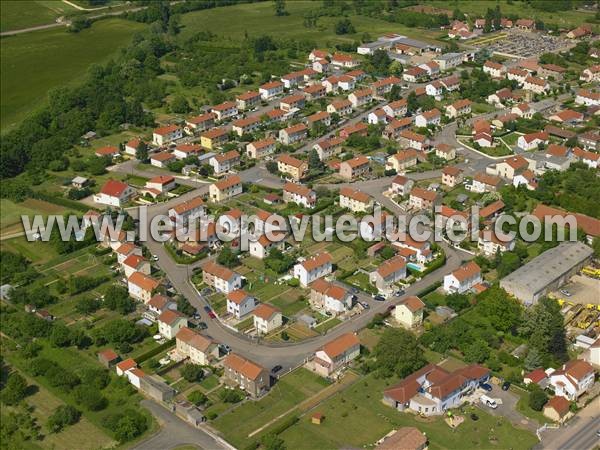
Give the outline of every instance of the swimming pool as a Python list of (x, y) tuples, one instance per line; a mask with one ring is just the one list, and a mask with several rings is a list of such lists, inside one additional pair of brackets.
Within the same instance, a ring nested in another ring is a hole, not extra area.
[(414, 270), (421, 272), (422, 270), (420, 266), (414, 263), (409, 262), (408, 264), (407, 262), (407, 267), (408, 267)]

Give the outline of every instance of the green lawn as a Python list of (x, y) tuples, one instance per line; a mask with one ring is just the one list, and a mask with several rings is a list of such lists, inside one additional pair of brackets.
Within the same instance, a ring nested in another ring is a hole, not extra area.
[(30, 242), (23, 236), (14, 238), (4, 240), (0, 242), (0, 249), (9, 251), (23, 255), (34, 263), (43, 263), (47, 262), (51, 259), (58, 256), (58, 254), (50, 243), (38, 241)]
[(314, 330), (322, 334), (324, 334), (330, 329), (331, 329), (341, 323), (341, 320), (337, 318), (332, 318), (328, 320), (323, 322), (315, 327)]
[(427, 40), (431, 40), (441, 35), (439, 30), (430, 31), (422, 30), (367, 17), (350, 14), (348, 16), (356, 30), (356, 34), (349, 34), (341, 36), (334, 33), (334, 25), (340, 17), (320, 17), (316, 28), (307, 28), (303, 26), (304, 14), (321, 5), (311, 1), (304, 0), (286, 1), (286, 9), (289, 15), (280, 17), (275, 16), (272, 2), (239, 5), (193, 12), (183, 15), (182, 20), (183, 29), (181, 35), (183, 39), (198, 31), (210, 31), (216, 34), (236, 39), (244, 39), (246, 31), (249, 35), (269, 34), (273, 36), (297, 39), (307, 39), (315, 41), (321, 46), (329, 41), (348, 42), (359, 40), (361, 35), (366, 32), (370, 33), (374, 38), (385, 33), (394, 32), (409, 36)]
[(0, 16), (0, 31), (2, 32), (32, 27), (54, 23), (59, 16), (75, 11), (75, 8), (61, 1), (41, 0), (2, 0), (0, 4), (2, 12)]
[(63, 28), (27, 33), (2, 39), (2, 69), (0, 74), (2, 103), (0, 109), (1, 128), (3, 132), (18, 123), (33, 110), (46, 101), (46, 95), (50, 89), (73, 82), (78, 83), (91, 63), (102, 63), (120, 48), (128, 43), (133, 33), (144, 28), (142, 24), (121, 19), (108, 19), (94, 23), (92, 27), (77, 33), (69, 33)]
[(261, 427), (273, 419), (286, 412), (303, 401), (315, 394), (328, 385), (327, 381), (304, 368), (300, 368), (280, 379), (267, 395), (258, 401), (249, 401), (227, 413), (219, 417), (213, 422), (213, 426), (223, 433), (228, 441), (241, 448), (246, 441), (248, 434)]
[(36, 199), (28, 199), (20, 203), (16, 203), (7, 199), (0, 199), (0, 209), (2, 212), (0, 219), (0, 229), (3, 233), (14, 233), (22, 231), (22, 226), (21, 215), (28, 215), (32, 221), (34, 215), (39, 214), (45, 217), (49, 214), (64, 214), (69, 210), (62, 206)]
[(310, 415), (301, 417), (300, 421), (282, 433), (280, 437), (284, 439), (287, 448), (301, 449), (318, 448), (364, 447), (373, 444), (391, 430), (403, 426), (415, 426), (428, 436), (430, 449), (473, 449), (477, 448), (518, 449), (528, 449), (538, 442), (536, 437), (530, 433), (514, 428), (506, 419), (493, 417), (478, 409), (472, 409), (480, 417), (476, 423), (469, 418), (454, 433), (441, 418), (426, 420), (420, 419), (412, 414), (399, 412), (381, 402), (382, 392), (389, 383), (370, 375), (319, 405), (315, 410), (324, 414), (326, 420), (320, 425), (310, 424)]

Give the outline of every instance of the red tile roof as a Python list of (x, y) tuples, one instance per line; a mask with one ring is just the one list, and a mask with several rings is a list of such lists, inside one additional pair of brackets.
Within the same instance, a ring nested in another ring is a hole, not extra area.
[(331, 359), (334, 359), (338, 356), (344, 353), (355, 346), (359, 346), (360, 342), (358, 338), (355, 334), (350, 333), (346, 333), (324, 345), (322, 349)]

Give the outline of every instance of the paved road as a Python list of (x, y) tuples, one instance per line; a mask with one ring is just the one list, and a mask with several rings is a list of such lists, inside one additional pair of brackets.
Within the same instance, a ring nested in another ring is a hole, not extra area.
[(157, 433), (133, 447), (136, 450), (166, 450), (185, 445), (195, 445), (202, 449), (211, 450), (230, 450), (234, 449), (221, 439), (204, 429), (200, 428), (196, 428), (185, 422), (162, 406), (150, 400), (141, 400), (141, 405), (152, 413), (162, 428)]
[(536, 421), (528, 418), (522, 414), (517, 410), (516, 405), (519, 400), (519, 396), (513, 392), (509, 391), (503, 391), (500, 386), (491, 384), (492, 388), (491, 392), (484, 394), (495, 399), (501, 399), (502, 403), (496, 409), (492, 409), (479, 402), (476, 405), (491, 415), (504, 417), (516, 426), (521, 428), (525, 428), (533, 433), (535, 433), (539, 426)]

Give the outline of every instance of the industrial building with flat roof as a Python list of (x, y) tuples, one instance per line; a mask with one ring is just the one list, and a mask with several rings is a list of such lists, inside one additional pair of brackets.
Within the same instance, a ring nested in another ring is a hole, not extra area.
[(590, 247), (580, 242), (564, 242), (541, 254), (500, 281), (500, 286), (510, 294), (514, 296), (527, 305), (535, 304), (540, 298), (557, 289), (566, 282), (592, 259), (593, 251)]

